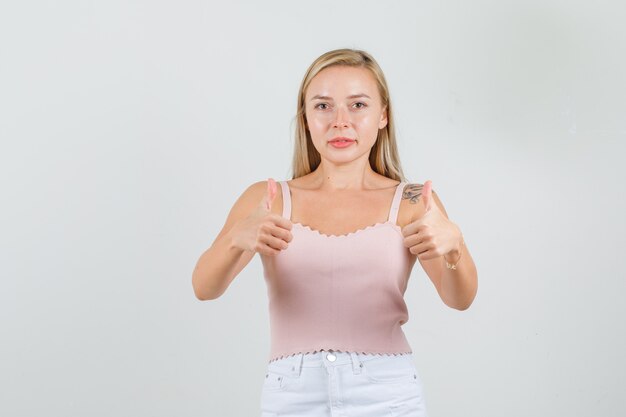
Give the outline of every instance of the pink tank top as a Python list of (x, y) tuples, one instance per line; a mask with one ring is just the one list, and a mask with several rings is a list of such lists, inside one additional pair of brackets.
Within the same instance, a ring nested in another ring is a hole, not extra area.
[[(293, 238), (287, 249), (274, 256), (261, 255), (268, 292), (271, 342), (270, 361), (300, 353), (314, 353), (321, 350), (330, 351), (390, 354), (413, 353), (401, 327), (409, 319), (404, 295), (412, 268), (410, 252), (404, 245), (400, 227), (396, 223), (402, 192), (406, 183), (402, 182), (397, 186), (387, 220), (344, 235), (326, 235), (299, 223), (294, 223), (291, 231)], [(283, 217), (291, 219), (291, 195), (286, 181), (281, 181), (283, 201)]]

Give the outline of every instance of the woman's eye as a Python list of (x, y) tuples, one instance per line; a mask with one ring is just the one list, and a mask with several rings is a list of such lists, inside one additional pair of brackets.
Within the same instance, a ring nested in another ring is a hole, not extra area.
[[(324, 110), (328, 108), (328, 104), (326, 103), (320, 103), (314, 106), (316, 107), (313, 108)], [(366, 107), (368, 106), (364, 103), (362, 102), (358, 102), (354, 104), (358, 109)], [(322, 106), (326, 106), (324, 108), (320, 107)]]

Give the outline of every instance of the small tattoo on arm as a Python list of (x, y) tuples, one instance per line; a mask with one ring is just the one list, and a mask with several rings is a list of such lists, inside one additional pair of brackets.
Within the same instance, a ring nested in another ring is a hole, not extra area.
[(417, 204), (422, 193), (423, 185), (421, 184), (408, 184), (403, 191), (402, 195), (402, 199), (409, 199), (411, 204)]

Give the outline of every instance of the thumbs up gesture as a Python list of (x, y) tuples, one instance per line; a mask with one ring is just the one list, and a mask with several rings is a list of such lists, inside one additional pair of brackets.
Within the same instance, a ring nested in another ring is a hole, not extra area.
[(288, 244), (293, 238), (290, 231), (292, 227), (292, 222), (281, 215), (270, 212), (277, 193), (277, 183), (270, 177), (267, 182), (267, 188), (262, 198), (253, 212), (247, 217), (236, 224), (233, 228), (233, 244), (237, 247), (252, 252), (258, 252), (263, 255), (278, 255), (280, 251), (288, 248)]
[(404, 237), (403, 245), (409, 249), (410, 253), (417, 255), (420, 260), (427, 260), (446, 255), (453, 252), (457, 254), (460, 250), (462, 238), (461, 232), (458, 226), (447, 218), (445, 211), (438, 203), (432, 193), (432, 181), (428, 180), (423, 184), (422, 195), (425, 207), (425, 214), (420, 218), (402, 228), (402, 234)]

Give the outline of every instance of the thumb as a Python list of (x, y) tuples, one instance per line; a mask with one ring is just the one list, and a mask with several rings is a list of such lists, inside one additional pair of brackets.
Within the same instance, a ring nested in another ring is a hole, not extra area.
[(431, 210), (432, 208), (436, 208), (436, 204), (432, 201), (433, 197), (432, 196), (432, 182), (431, 180), (427, 180), (423, 185), (422, 194), (426, 212)]
[(262, 203), (265, 209), (269, 211), (271, 210), (272, 204), (276, 196), (277, 192), (277, 184), (272, 178), (268, 178), (267, 189), (263, 199)]

